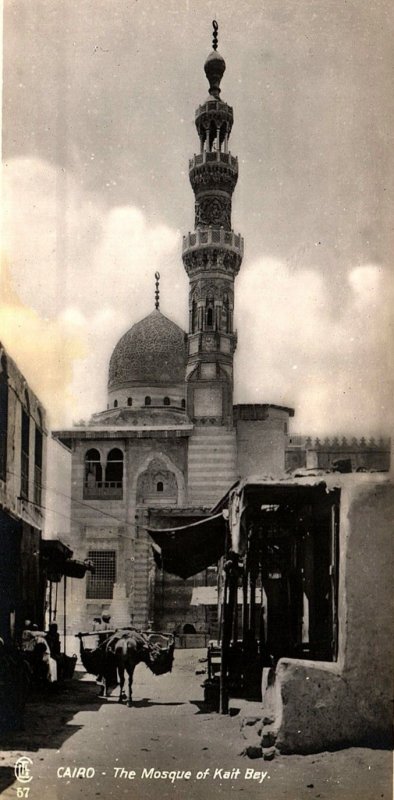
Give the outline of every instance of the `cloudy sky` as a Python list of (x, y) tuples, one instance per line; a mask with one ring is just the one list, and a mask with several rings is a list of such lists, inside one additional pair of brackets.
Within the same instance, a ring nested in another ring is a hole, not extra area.
[(227, 64), (221, 96), (234, 107), (235, 119), (230, 150), (239, 157), (240, 175), (233, 202), (233, 227), (245, 237), (245, 258), (236, 283), (236, 321), (238, 332), (235, 399), (239, 402), (272, 402), (296, 407), (293, 431), (315, 434), (377, 435), (389, 432), (392, 416), (393, 269), (393, 67), (394, 13), (392, 0), (245, 0), (5, 0), (4, 36), (3, 135), (5, 214), (1, 276), (0, 336), (47, 407), (54, 426), (65, 425), (105, 408), (108, 359), (121, 333), (154, 308), (154, 271), (161, 272), (161, 310), (183, 327), (187, 327), (187, 281), (180, 256), (182, 235), (194, 227), (193, 196), (188, 179), (188, 159), (198, 148), (193, 111), (208, 95), (203, 63), (211, 48), (211, 19), (219, 20), (219, 49)]

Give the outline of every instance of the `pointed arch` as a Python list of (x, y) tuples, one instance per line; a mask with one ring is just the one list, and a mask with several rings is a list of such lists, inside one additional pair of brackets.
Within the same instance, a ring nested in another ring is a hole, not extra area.
[(107, 461), (105, 472), (105, 476), (106, 488), (116, 488), (121, 489), (123, 485), (123, 478), (124, 458), (123, 451), (119, 448), (113, 448), (108, 452)]
[(141, 475), (149, 470), (149, 467), (153, 461), (157, 461), (163, 464), (164, 469), (174, 475), (177, 483), (177, 505), (184, 505), (186, 501), (186, 488), (184, 476), (182, 472), (172, 461), (166, 454), (160, 451), (154, 451), (147, 456), (141, 463), (133, 479), (131, 490), (131, 496), (134, 500), (136, 506), (137, 504), (137, 492), (138, 482)]
[(86, 453), (84, 458), (85, 468), (85, 487), (89, 488), (94, 485), (96, 486), (102, 484), (102, 469), (100, 452), (95, 448), (90, 448)]

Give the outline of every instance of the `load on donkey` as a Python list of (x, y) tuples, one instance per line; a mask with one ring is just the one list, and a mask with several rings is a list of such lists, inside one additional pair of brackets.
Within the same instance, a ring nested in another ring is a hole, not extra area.
[(109, 691), (120, 683), (119, 703), (127, 698), (124, 691), (125, 675), (126, 671), (128, 676), (128, 705), (132, 706), (132, 686), (135, 667), (140, 663), (144, 663), (155, 675), (161, 675), (172, 671), (174, 655), (175, 641), (173, 635), (149, 632), (140, 632), (134, 629), (125, 628), (112, 632), (108, 630), (108, 637), (97, 647), (93, 649), (85, 648), (83, 638), (86, 634), (80, 633), (76, 634), (80, 641), (80, 649), (81, 661), (87, 672), (96, 676), (102, 680), (103, 686), (100, 696), (107, 696)]

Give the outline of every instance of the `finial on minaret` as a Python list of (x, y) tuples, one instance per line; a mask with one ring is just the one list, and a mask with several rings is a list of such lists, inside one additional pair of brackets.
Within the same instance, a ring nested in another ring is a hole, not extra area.
[(160, 274), (159, 272), (155, 272), (155, 308), (159, 310), (159, 288)]
[(208, 57), (205, 63), (204, 68), (206, 75), (210, 85), (209, 93), (214, 99), (219, 99), (220, 93), (220, 83), (226, 67), (225, 62), (221, 55), (217, 52), (218, 42), (218, 24), (216, 20), (212, 20), (213, 30), (213, 50)]
[(213, 50), (217, 51), (218, 43), (218, 24), (216, 20), (212, 20), (213, 30)]

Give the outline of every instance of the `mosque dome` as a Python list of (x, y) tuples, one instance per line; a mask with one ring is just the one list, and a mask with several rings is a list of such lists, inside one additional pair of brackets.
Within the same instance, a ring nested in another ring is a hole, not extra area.
[(162, 314), (159, 310), (155, 309), (152, 313), (132, 326), (122, 337), (115, 347), (110, 360), (109, 370), (108, 389), (112, 390), (122, 386), (129, 385), (171, 384), (183, 382), (185, 378), (186, 361), (187, 357), (186, 344), (186, 333), (177, 325)]

